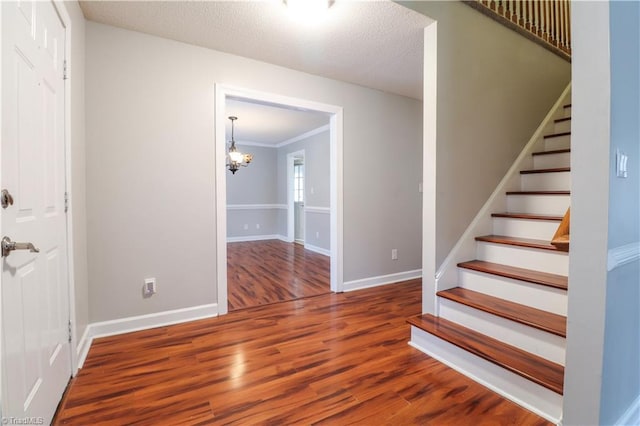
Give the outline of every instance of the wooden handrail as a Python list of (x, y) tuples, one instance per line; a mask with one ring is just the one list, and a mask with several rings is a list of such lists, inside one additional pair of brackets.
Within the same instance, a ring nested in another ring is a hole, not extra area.
[(463, 0), (464, 3), (508, 27), (520, 33), (535, 42), (541, 45), (567, 60), (571, 60), (571, 33), (570, 29), (571, 21), (571, 9), (570, 0)]
[(570, 235), (570, 208), (568, 208), (562, 220), (551, 241), (551, 244), (555, 246), (559, 250), (567, 252), (569, 251)]

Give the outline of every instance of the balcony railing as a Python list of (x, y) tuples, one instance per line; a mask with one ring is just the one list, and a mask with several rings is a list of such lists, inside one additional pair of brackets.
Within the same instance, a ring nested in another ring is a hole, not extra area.
[(523, 34), (527, 37), (564, 58), (570, 61), (571, 55), (571, 9), (570, 0), (462, 0), (468, 5), (502, 23), (508, 27)]

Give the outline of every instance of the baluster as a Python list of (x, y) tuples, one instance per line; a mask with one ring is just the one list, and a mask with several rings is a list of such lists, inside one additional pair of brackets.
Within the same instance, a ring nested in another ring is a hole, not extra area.
[(539, 37), (542, 37), (544, 30), (545, 23), (544, 12), (544, 0), (539, 1), (539, 13), (540, 25), (538, 33)]
[(516, 22), (517, 24), (522, 25), (521, 22), (521, 16), (520, 12), (521, 6), (521, 0), (515, 0), (515, 8)]
[(561, 0), (557, 0), (558, 6), (558, 11), (559, 29), (558, 44), (560, 48), (565, 45), (564, 44), (564, 18), (563, 1)]
[(551, 15), (551, 0), (545, 0), (546, 17), (547, 25), (545, 41), (550, 41), (551, 39), (552, 24)]
[(570, 20), (571, 14), (571, 2), (567, 0), (566, 4), (567, 10), (567, 45), (569, 53), (571, 53), (572, 48), (571, 41), (571, 18)]

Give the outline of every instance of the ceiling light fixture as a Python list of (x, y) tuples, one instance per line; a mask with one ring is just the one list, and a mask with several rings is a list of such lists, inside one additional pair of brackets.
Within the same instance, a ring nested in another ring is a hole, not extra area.
[(284, 4), (286, 5), (292, 16), (301, 21), (308, 22), (315, 21), (322, 17), (333, 3), (333, 0), (283, 0)]
[(251, 161), (252, 161), (253, 157), (251, 154), (244, 154), (236, 149), (236, 144), (234, 138), (234, 122), (238, 118), (234, 116), (227, 117), (231, 120), (232, 129), (231, 134), (231, 139), (227, 154), (227, 168), (231, 171), (233, 175), (241, 166), (246, 168)]

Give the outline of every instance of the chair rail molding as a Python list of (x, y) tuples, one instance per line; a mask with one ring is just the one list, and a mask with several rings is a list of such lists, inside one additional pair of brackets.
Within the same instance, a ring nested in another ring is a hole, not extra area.
[(607, 270), (611, 271), (624, 265), (635, 261), (640, 260), (640, 242), (633, 242), (625, 245), (612, 248), (608, 250)]

